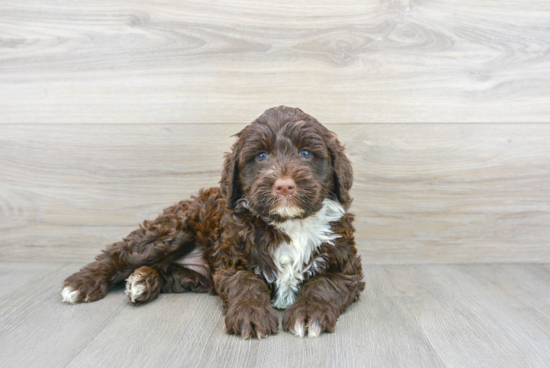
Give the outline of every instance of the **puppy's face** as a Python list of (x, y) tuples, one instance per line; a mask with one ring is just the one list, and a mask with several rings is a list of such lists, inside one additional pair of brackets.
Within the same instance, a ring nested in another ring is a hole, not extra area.
[(334, 135), (312, 117), (297, 109), (280, 107), (268, 110), (259, 118), (237, 135), (239, 139), (234, 145), (231, 153), (227, 155), (221, 184), (228, 201), (228, 207), (232, 209), (244, 207), (265, 220), (279, 222), (295, 218), (304, 218), (320, 210), (324, 199), (331, 198), (338, 200), (346, 207), (350, 199), (348, 192), (352, 184), (353, 176), (350, 164), (343, 152), (343, 149)]

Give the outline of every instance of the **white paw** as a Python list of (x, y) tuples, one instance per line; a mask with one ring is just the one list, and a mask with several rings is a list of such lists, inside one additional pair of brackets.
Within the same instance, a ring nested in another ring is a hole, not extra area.
[(304, 337), (305, 333), (304, 325), (302, 322), (298, 321), (297, 320), (294, 326), (294, 330), (292, 332), (296, 335), (300, 337)]
[(319, 337), (322, 331), (321, 332), (321, 327), (318, 321), (316, 320), (309, 325), (308, 330), (308, 337), (312, 338)]
[(64, 287), (61, 293), (62, 297), (62, 301), (68, 303), (73, 304), (77, 303), (78, 295), (78, 290), (73, 290), (71, 287), (68, 286)]
[(136, 300), (138, 298), (144, 293), (145, 289), (145, 285), (137, 283), (142, 280), (142, 279), (141, 275), (132, 275), (126, 280), (126, 284), (125, 293), (133, 304)]
[(320, 336), (322, 332), (321, 327), (318, 321), (313, 322), (307, 326), (305, 326), (302, 322), (298, 321), (294, 324), (294, 328), (292, 331), (295, 335), (304, 338), (307, 330), (307, 336), (311, 338), (315, 338)]

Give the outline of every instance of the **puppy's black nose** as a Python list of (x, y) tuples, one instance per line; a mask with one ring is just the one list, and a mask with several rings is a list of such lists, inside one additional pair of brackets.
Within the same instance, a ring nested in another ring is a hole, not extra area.
[(277, 194), (286, 196), (292, 194), (295, 189), (296, 185), (294, 180), (290, 178), (280, 178), (275, 181), (274, 186), (275, 190)]

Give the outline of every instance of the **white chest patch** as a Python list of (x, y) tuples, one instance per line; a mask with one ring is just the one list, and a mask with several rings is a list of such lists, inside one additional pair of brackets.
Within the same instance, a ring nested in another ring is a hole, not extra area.
[(314, 215), (301, 220), (290, 220), (274, 225), (291, 239), (291, 243), (281, 243), (273, 254), (274, 262), (278, 270), (276, 282), (277, 293), (272, 302), (273, 308), (284, 309), (294, 303), (300, 284), (304, 279), (304, 275), (308, 273), (314, 274), (322, 270), (325, 265), (325, 259), (321, 256), (311, 259), (317, 249), (324, 243), (332, 244), (340, 236), (333, 233), (330, 223), (341, 219), (345, 212), (340, 203), (332, 200), (325, 200), (320, 211)]

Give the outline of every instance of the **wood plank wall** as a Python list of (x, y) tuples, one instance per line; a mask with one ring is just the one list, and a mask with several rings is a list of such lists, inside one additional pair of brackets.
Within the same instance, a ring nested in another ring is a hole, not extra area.
[(107, 244), (123, 237), (145, 218), (151, 219), (164, 208), (218, 182), (222, 158), (233, 140), (229, 137), (270, 107), (284, 104), (302, 108), (335, 131), (346, 145), (357, 176), (353, 190), (359, 248), (366, 263), (550, 262), (550, 1), (309, 1), (305, 2), (136, 0), (91, 0), (77, 5), (67, 0), (53, 2), (5, 0), (0, 7), (0, 260), (88, 260)]

